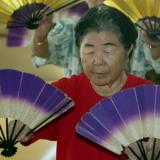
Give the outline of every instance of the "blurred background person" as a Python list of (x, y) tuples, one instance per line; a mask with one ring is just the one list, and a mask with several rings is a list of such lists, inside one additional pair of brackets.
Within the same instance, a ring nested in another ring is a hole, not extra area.
[[(154, 82), (159, 84), (160, 82), (160, 35), (158, 31), (157, 34), (150, 34), (146, 31), (139, 28), (137, 28), (138, 30), (138, 38), (136, 44), (136, 48), (133, 54), (132, 55), (130, 63), (130, 72), (136, 75), (153, 81)], [(155, 22), (153, 21), (152, 23), (155, 23), (156, 21)]]
[(33, 41), (33, 53), (32, 61), (34, 66), (38, 67), (42, 66), (46, 64), (54, 64), (64, 68), (64, 74), (66, 77), (70, 77), (71, 75), (76, 73), (80, 73), (82, 70), (79, 54), (79, 52), (75, 44), (74, 33), (74, 28), (77, 22), (82, 15), (90, 8), (100, 4), (103, 3), (103, 0), (86, 0), (86, 1), (59, 12), (57, 13), (59, 14), (47, 17), (45, 17), (40, 23), (40, 24), (39, 28), (35, 31)]

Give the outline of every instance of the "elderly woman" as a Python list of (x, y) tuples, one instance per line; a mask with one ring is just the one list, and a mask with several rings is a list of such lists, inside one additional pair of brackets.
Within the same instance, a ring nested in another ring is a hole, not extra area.
[(38, 139), (46, 139), (54, 141), (57, 141), (57, 160), (119, 160), (123, 158), (112, 153), (84, 139), (76, 134), (75, 129), (76, 124), (84, 113), (88, 111), (94, 104), (103, 99), (110, 96), (119, 91), (128, 88), (137, 86), (143, 84), (151, 84), (151, 82), (127, 73), (126, 74), (125, 67), (130, 53), (133, 50), (137, 36), (137, 32), (131, 20), (118, 10), (104, 5), (100, 5), (89, 10), (85, 16), (79, 21), (75, 29), (75, 34), (76, 44), (80, 51), (80, 56), (84, 72), (78, 75), (74, 75), (70, 78), (63, 78), (52, 84), (60, 89), (73, 99), (75, 102), (75, 108), (55, 121), (49, 124), (38, 132), (30, 139), (29, 143), (32, 143)]
[[(136, 46), (137, 46), (131, 59), (131, 65), (130, 72), (136, 75), (144, 78), (149, 79), (155, 83), (160, 84), (160, 36), (157, 34), (150, 36), (147, 32), (142, 30), (139, 27), (138, 29), (139, 35), (138, 37)], [(154, 20), (156, 21), (158, 18)]]

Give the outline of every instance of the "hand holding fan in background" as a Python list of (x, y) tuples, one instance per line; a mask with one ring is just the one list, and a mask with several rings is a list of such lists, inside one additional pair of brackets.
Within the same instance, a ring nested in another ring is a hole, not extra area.
[[(6, 126), (3, 130), (2, 124), (0, 124), (0, 148), (5, 149), (0, 153), (4, 156), (10, 156), (14, 155), (17, 149), (15, 145), (18, 141), (17, 139), (22, 132), (27, 136), (31, 133), (39, 129), (71, 108), (74, 104), (74, 102), (62, 92), (39, 78), (33, 75), (14, 70), (0, 70), (0, 118), (6, 118)], [(10, 120), (12, 120), (15, 122), (11, 124), (13, 125), (8, 125)], [(17, 128), (19, 121), (22, 124), (20, 128)], [(11, 127), (9, 130), (9, 126)]]
[(114, 7), (120, 10), (130, 17), (131, 18), (133, 22), (135, 22), (138, 27), (147, 32), (149, 37), (152, 39), (153, 38), (157, 38), (155, 37), (160, 36), (160, 6), (160, 1), (158, 0), (106, 0), (104, 3), (107, 5)]
[(43, 41), (47, 39), (47, 36), (49, 32), (53, 27), (55, 24), (52, 23), (53, 17), (53, 15), (49, 15), (49, 16), (44, 17), (39, 21), (39, 25), (37, 29), (35, 29), (35, 33), (33, 33), (33, 30), (31, 30), (25, 27), (12, 28), (8, 28), (7, 41), (7, 46), (9, 47), (13, 47), (24, 46), (31, 45), (33, 40), (32, 41), (33, 37), (33, 34), (35, 34), (38, 39), (43, 42)]
[[(160, 86), (154, 85), (140, 86), (135, 88), (127, 89), (113, 95), (111, 98), (103, 100), (97, 104), (87, 113), (82, 117), (81, 121), (77, 124), (76, 129), (77, 132), (90, 140), (95, 142), (117, 154), (122, 154), (124, 147), (128, 147), (128, 148), (135, 156), (134, 152), (137, 154), (140, 153), (140, 156), (136, 157), (136, 159), (142, 159), (146, 160), (147, 153), (145, 151), (143, 144), (141, 140), (147, 137), (155, 138), (160, 139), (160, 124), (159, 126), (160, 118)], [(158, 151), (155, 142), (152, 148), (153, 155), (152, 156), (152, 160), (156, 160), (160, 158), (160, 148), (159, 146)], [(133, 152), (131, 148), (133, 143), (137, 142), (137, 148)], [(136, 153), (138, 149), (138, 153)]]
[[(160, 141), (159, 139), (151, 138), (147, 139), (149, 138), (133, 143), (127, 147), (125, 149), (124, 153), (128, 156), (129, 160), (136, 160), (141, 158), (141, 160), (145, 160), (143, 159), (150, 160), (159, 160), (160, 158)], [(137, 152), (134, 152), (135, 151)]]

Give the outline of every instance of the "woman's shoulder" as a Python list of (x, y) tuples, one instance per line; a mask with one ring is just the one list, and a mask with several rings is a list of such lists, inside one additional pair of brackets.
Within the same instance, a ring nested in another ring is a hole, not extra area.
[(145, 79), (132, 74), (127, 74), (128, 78), (126, 83), (124, 87), (124, 88), (128, 88), (137, 86), (142, 85), (149, 85), (153, 84), (153, 82)]
[(90, 83), (88, 79), (84, 73), (82, 72), (83, 73), (73, 75), (69, 78), (66, 77), (62, 78), (59, 80), (51, 84), (53, 85), (65, 93), (74, 100), (78, 99), (77, 98), (77, 94), (78, 96), (80, 92), (85, 91), (85, 89), (89, 87)]
[(72, 93), (76, 91), (79, 87), (85, 86), (89, 84), (89, 80), (88, 79), (84, 73), (85, 72), (83, 72), (79, 74), (75, 74), (70, 77), (71, 78), (64, 77), (60, 79), (59, 80), (52, 83), (52, 85), (56, 86), (58, 88), (64, 92), (67, 93), (67, 92)]

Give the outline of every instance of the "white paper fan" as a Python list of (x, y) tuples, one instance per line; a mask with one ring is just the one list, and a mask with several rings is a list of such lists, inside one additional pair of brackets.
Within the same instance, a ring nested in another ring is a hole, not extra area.
[(123, 150), (123, 147), (127, 147), (133, 143), (139, 141), (137, 142), (141, 144), (140, 140), (149, 137), (160, 139), (160, 124), (159, 126), (160, 120), (160, 87), (156, 85), (145, 85), (134, 88), (127, 89), (113, 95), (111, 98), (105, 99), (96, 104), (91, 110), (82, 117), (81, 121), (77, 124), (76, 129), (77, 132), (87, 138), (95, 142), (117, 154), (121, 154)]
[(74, 105), (74, 102), (61, 91), (58, 89), (47, 83), (38, 77), (31, 74), (18, 71), (14, 70), (5, 70), (0, 70), (0, 118), (6, 118), (6, 129), (5, 134), (0, 124), (0, 148), (4, 148), (1, 154), (5, 156), (12, 156), (16, 152), (16, 148), (14, 145), (18, 142), (17, 139), (18, 135), (14, 135), (16, 125), (16, 121), (12, 129), (9, 130), (14, 133), (9, 134), (8, 130), (8, 119), (11, 118), (12, 120), (18, 120), (25, 125), (19, 130), (19, 135), (26, 125), (28, 127), (32, 130), (28, 133), (25, 134), (27, 135), (32, 132), (36, 131), (49, 122), (56, 118), (69, 109)]

